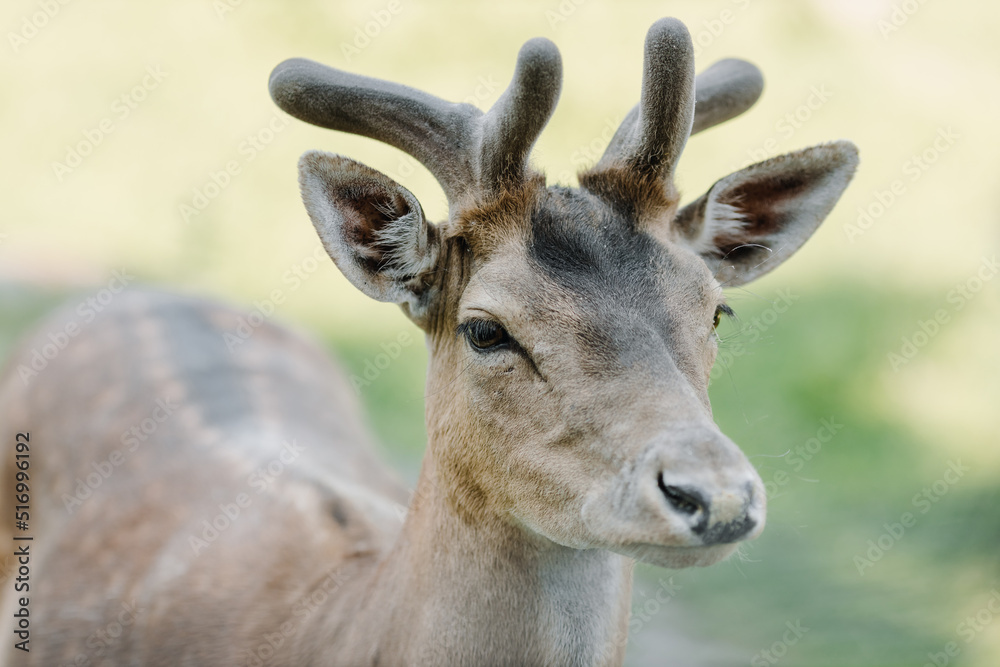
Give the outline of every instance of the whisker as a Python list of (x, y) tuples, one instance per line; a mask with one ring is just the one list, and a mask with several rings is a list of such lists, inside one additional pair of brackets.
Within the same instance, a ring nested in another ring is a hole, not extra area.
[(783, 452), (785, 453), (775, 455), (765, 454), (758, 454), (748, 457), (748, 459), (761, 458), (782, 458), (790, 454), (791, 450), (790, 449)]

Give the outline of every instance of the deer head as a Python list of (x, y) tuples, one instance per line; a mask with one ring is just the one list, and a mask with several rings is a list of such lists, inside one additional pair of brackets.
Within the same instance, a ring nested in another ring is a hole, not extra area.
[(857, 166), (856, 148), (846, 141), (820, 145), (771, 159), (726, 176), (683, 208), (672, 177), (689, 135), (739, 115), (756, 101), (764, 84), (757, 68), (743, 61), (725, 59), (695, 77), (691, 37), (681, 22), (663, 18), (647, 32), (641, 101), (625, 118), (599, 163), (580, 175), (580, 189), (549, 185), (528, 164), (529, 151), (553, 111), (561, 84), (561, 60), (553, 43), (535, 38), (522, 46), (511, 85), (486, 114), (468, 104), (453, 104), (410, 88), (295, 59), (280, 64), (271, 75), (270, 93), (282, 109), (311, 124), (374, 138), (405, 151), (425, 165), (441, 184), (450, 203), (447, 222), (428, 224), (414, 195), (382, 173), (340, 155), (308, 151), (299, 162), (302, 199), (325, 247), (348, 280), (374, 299), (397, 303), (427, 334), (430, 354), (427, 388), (428, 456), (433, 458), (437, 482), (455, 513), (472, 521), (507, 526), (571, 548), (604, 548), (670, 568), (713, 563), (733, 552), (736, 543), (757, 536), (764, 526), (766, 498), (760, 477), (739, 448), (714, 425), (707, 389), (718, 341), (713, 331), (727, 308), (721, 287), (741, 285), (779, 265), (808, 239), (836, 203)]

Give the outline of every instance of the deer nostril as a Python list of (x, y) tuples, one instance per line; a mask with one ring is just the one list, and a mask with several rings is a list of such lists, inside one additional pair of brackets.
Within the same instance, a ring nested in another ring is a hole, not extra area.
[(700, 521), (692, 529), (696, 533), (704, 530), (707, 520), (709, 507), (708, 502), (700, 492), (691, 488), (668, 485), (664, 482), (662, 471), (658, 476), (658, 486), (672, 508), (681, 514), (693, 517), (701, 513)]
[(661, 486), (662, 491), (672, 506), (683, 514), (693, 514), (698, 511), (700, 506), (691, 496), (675, 486)]

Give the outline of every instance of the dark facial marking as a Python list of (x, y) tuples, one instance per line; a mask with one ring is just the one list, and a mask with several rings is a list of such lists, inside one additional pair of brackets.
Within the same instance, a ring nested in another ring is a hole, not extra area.
[(529, 259), (543, 274), (570, 293), (578, 295), (579, 309), (583, 317), (582, 326), (574, 332), (582, 349), (587, 350), (586, 371), (597, 374), (612, 367), (629, 366), (656, 349), (662, 350), (662, 343), (670, 335), (670, 324), (662, 298), (658, 275), (670, 266), (669, 257), (653, 238), (637, 229), (627, 220), (589, 193), (557, 187), (549, 189), (533, 212)]
[(548, 196), (542, 198), (532, 217), (532, 236), (528, 255), (551, 279), (570, 290), (589, 295), (614, 288), (617, 297), (642, 302), (656, 289), (654, 267), (665, 258), (656, 241), (646, 234), (635, 230), (632, 224), (588, 193), (556, 187), (548, 190)]

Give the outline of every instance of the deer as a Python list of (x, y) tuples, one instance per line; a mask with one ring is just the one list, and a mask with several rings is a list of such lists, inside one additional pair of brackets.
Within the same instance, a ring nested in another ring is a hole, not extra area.
[[(487, 112), (404, 86), (296, 58), (283, 62), (270, 74), (269, 92), (280, 109), (314, 126), (365, 136), (403, 150), (429, 169), (448, 198), (448, 218), (432, 225), (409, 190), (375, 169), (338, 154), (308, 150), (298, 163), (301, 196), (324, 249), (349, 282), (376, 301), (395, 303), (425, 334), (428, 362), (425, 398), (427, 447), (412, 494), (379, 460), (356, 394), (340, 369), (318, 345), (280, 325), (266, 321), (232, 353), (223, 343), (242, 311), (202, 298), (131, 286), (75, 334), (43, 370), (26, 377), (19, 371), (52, 331), (69, 331), (73, 308), (54, 314), (15, 353), (0, 384), (0, 434), (8, 448), (1, 498), (6, 537), (25, 535), (12, 527), (16, 472), (30, 476), (30, 541), (7, 542), (30, 551), (30, 590), (4, 588), (5, 664), (182, 666), (621, 665), (624, 661), (635, 562), (676, 569), (717, 564), (764, 530), (765, 486), (744, 452), (715, 425), (707, 389), (722, 317), (733, 314), (722, 292), (766, 274), (800, 248), (832, 210), (859, 164), (855, 145), (840, 140), (773, 157), (724, 177), (683, 207), (674, 174), (688, 137), (746, 112), (762, 94), (763, 76), (750, 62), (727, 58), (695, 75), (692, 39), (681, 20), (666, 18), (653, 23), (645, 39), (641, 100), (625, 117), (600, 160), (579, 174), (579, 186), (549, 185), (528, 159), (559, 98), (562, 75), (559, 49), (546, 38), (531, 39), (519, 51), (511, 83)], [(14, 648), (20, 598), (30, 598), (30, 652)]]

